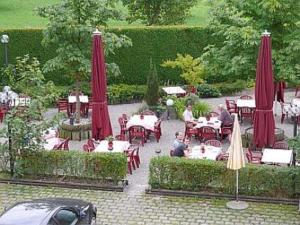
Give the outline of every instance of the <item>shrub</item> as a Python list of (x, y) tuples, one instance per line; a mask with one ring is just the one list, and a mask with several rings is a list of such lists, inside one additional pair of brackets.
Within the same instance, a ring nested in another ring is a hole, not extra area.
[(159, 98), (159, 86), (158, 82), (156, 66), (152, 63), (152, 58), (150, 61), (150, 69), (147, 80), (147, 87), (145, 95), (145, 99), (146, 103), (150, 106), (154, 106), (157, 105)]
[(89, 153), (74, 151), (40, 151), (36, 152), (30, 152), (22, 155), (18, 162), (18, 168), (25, 177), (28, 176), (35, 178), (45, 177), (49, 176), (55, 179), (60, 176), (65, 176), (66, 178), (89, 179), (96, 180), (100, 179), (102, 182), (106, 182), (110, 178), (115, 184), (125, 178), (127, 171), (127, 162), (125, 154), (96, 153)]
[(202, 84), (197, 87), (197, 94), (199, 97), (206, 98), (213, 97), (217, 97), (221, 96), (221, 94), (218, 88), (212, 85), (208, 84)]
[[(191, 191), (207, 191), (216, 193), (231, 194), (235, 194), (235, 171), (228, 170), (223, 162), (207, 160), (188, 159), (173, 157), (156, 157), (151, 160), (149, 182), (152, 188)], [(296, 184), (297, 180), (300, 179), (300, 169), (296, 167), (281, 167), (267, 166), (261, 165), (248, 165), (239, 171), (239, 191), (241, 195), (256, 196), (261, 196), (289, 198), (295, 197), (297, 189)]]
[(246, 88), (247, 88), (247, 82), (243, 80), (237, 80), (234, 82), (230, 82), (232, 83), (227, 82), (214, 84), (215, 87), (220, 91), (222, 95), (229, 95), (234, 94), (243, 90)]
[[(211, 32), (209, 28), (197, 27), (191, 27), (180, 26), (176, 27), (153, 27), (123, 28), (109, 28), (108, 31), (118, 34), (124, 34), (132, 40), (133, 46), (128, 48), (119, 49), (114, 54), (106, 58), (106, 62), (117, 62), (122, 74), (116, 77), (108, 77), (109, 84), (116, 84), (120, 83), (133, 84), (145, 84), (148, 70), (148, 62), (150, 56), (155, 64), (159, 64), (163, 61), (174, 56), (178, 53), (185, 54), (189, 54), (194, 57), (199, 57), (202, 53), (205, 46), (211, 43), (218, 42), (222, 42), (222, 39), (216, 36), (210, 36)], [(9, 35), (11, 40), (9, 47), (9, 62), (14, 64), (14, 60), (17, 56), (21, 56), (27, 54), (38, 58), (43, 65), (47, 60), (55, 57), (55, 47), (46, 48), (41, 45), (42, 37), (42, 29), (9, 29), (0, 31)], [(162, 67), (158, 67), (158, 78), (161, 84), (168, 81), (175, 84), (184, 82), (179, 75), (180, 71), (173, 71)], [(68, 78), (62, 71), (46, 74), (47, 80), (53, 80), (58, 85), (69, 85), (74, 82)], [(0, 62), (3, 62), (3, 54), (0, 54)]]
[(144, 97), (145, 92), (146, 90), (146, 86), (144, 85), (132, 85), (121, 84), (117, 85), (114, 85), (108, 86), (108, 98), (109, 104), (129, 103), (132, 102), (141, 101)]

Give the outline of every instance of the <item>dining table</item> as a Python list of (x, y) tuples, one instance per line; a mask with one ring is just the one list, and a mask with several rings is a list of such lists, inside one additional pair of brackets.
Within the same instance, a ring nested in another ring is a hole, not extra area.
[(134, 115), (132, 116), (131, 116), (126, 125), (126, 127), (127, 129), (132, 126), (141, 126), (145, 127), (146, 130), (149, 130), (154, 131), (155, 124), (158, 120), (157, 116), (155, 115), (143, 115), (143, 117), (140, 116), (142, 115)]
[(178, 86), (175, 86), (171, 87), (164, 87), (162, 88), (164, 92), (168, 95), (185, 95), (186, 93), (186, 91), (180, 87)]
[(261, 162), (269, 164), (284, 164), (291, 165), (293, 160), (293, 152), (292, 150), (282, 149), (278, 149), (265, 148), (263, 151)]
[[(222, 150), (222, 148), (220, 147), (216, 147), (209, 145), (196, 145), (198, 146), (194, 146), (187, 155), (187, 158), (194, 159), (207, 159), (216, 161), (218, 156), (221, 154)], [(202, 151), (202, 147), (204, 147), (204, 151)]]
[(47, 150), (53, 150), (54, 146), (60, 144), (62, 141), (62, 139), (55, 137), (51, 138), (46, 139), (44, 144), (43, 145), (44, 149)]
[(115, 140), (113, 142), (112, 149), (109, 149), (108, 142), (107, 140), (103, 140), (98, 144), (96, 144), (96, 148), (95, 148), (94, 152), (111, 153), (121, 153), (125, 152), (129, 149), (130, 145), (131, 144), (127, 141), (123, 141)]
[(242, 124), (243, 121), (243, 117), (241, 115), (242, 108), (247, 108), (251, 109), (252, 113), (255, 110), (256, 106), (255, 99), (237, 99), (236, 102), (237, 107), (238, 111), (238, 115)]
[(210, 117), (210, 118), (208, 121), (206, 117), (199, 117), (197, 121), (196, 120), (196, 125), (194, 127), (195, 129), (200, 128), (204, 126), (208, 126), (213, 128), (219, 132), (220, 132), (222, 121), (221, 121), (216, 117)]

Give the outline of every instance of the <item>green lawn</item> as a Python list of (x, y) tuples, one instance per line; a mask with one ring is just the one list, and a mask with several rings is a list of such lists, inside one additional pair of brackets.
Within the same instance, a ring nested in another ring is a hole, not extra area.
[[(46, 26), (47, 20), (41, 18), (35, 14), (34, 9), (39, 6), (43, 6), (52, 4), (60, 2), (60, 0), (0, 0), (0, 29), (15, 28), (40, 28)], [(201, 0), (198, 5), (191, 9), (191, 16), (187, 19), (186, 24), (195, 26), (200, 25), (205, 25), (207, 22), (207, 16), (209, 7), (205, 1), (206, 0)], [(127, 22), (121, 21), (111, 21), (110, 24), (112, 26), (129, 26)], [(120, 8), (126, 13), (126, 9), (120, 4)], [(140, 25), (138, 23), (131, 25), (132, 26)]]

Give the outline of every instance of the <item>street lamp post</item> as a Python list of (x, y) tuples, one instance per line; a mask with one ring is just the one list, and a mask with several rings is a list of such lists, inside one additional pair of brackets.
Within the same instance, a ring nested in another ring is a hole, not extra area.
[(7, 66), (8, 66), (8, 50), (9, 36), (7, 34), (3, 34), (1, 37), (1, 42), (4, 46), (4, 65)]

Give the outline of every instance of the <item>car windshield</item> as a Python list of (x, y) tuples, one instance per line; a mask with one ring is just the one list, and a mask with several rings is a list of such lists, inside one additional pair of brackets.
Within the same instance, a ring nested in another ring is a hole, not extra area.
[(1, 216), (0, 220), (0, 224), (3, 225), (39, 225), (52, 210), (52, 208), (46, 203), (34, 203), (30, 202), (28, 203), (24, 203), (17, 205), (14, 207), (10, 209)]

